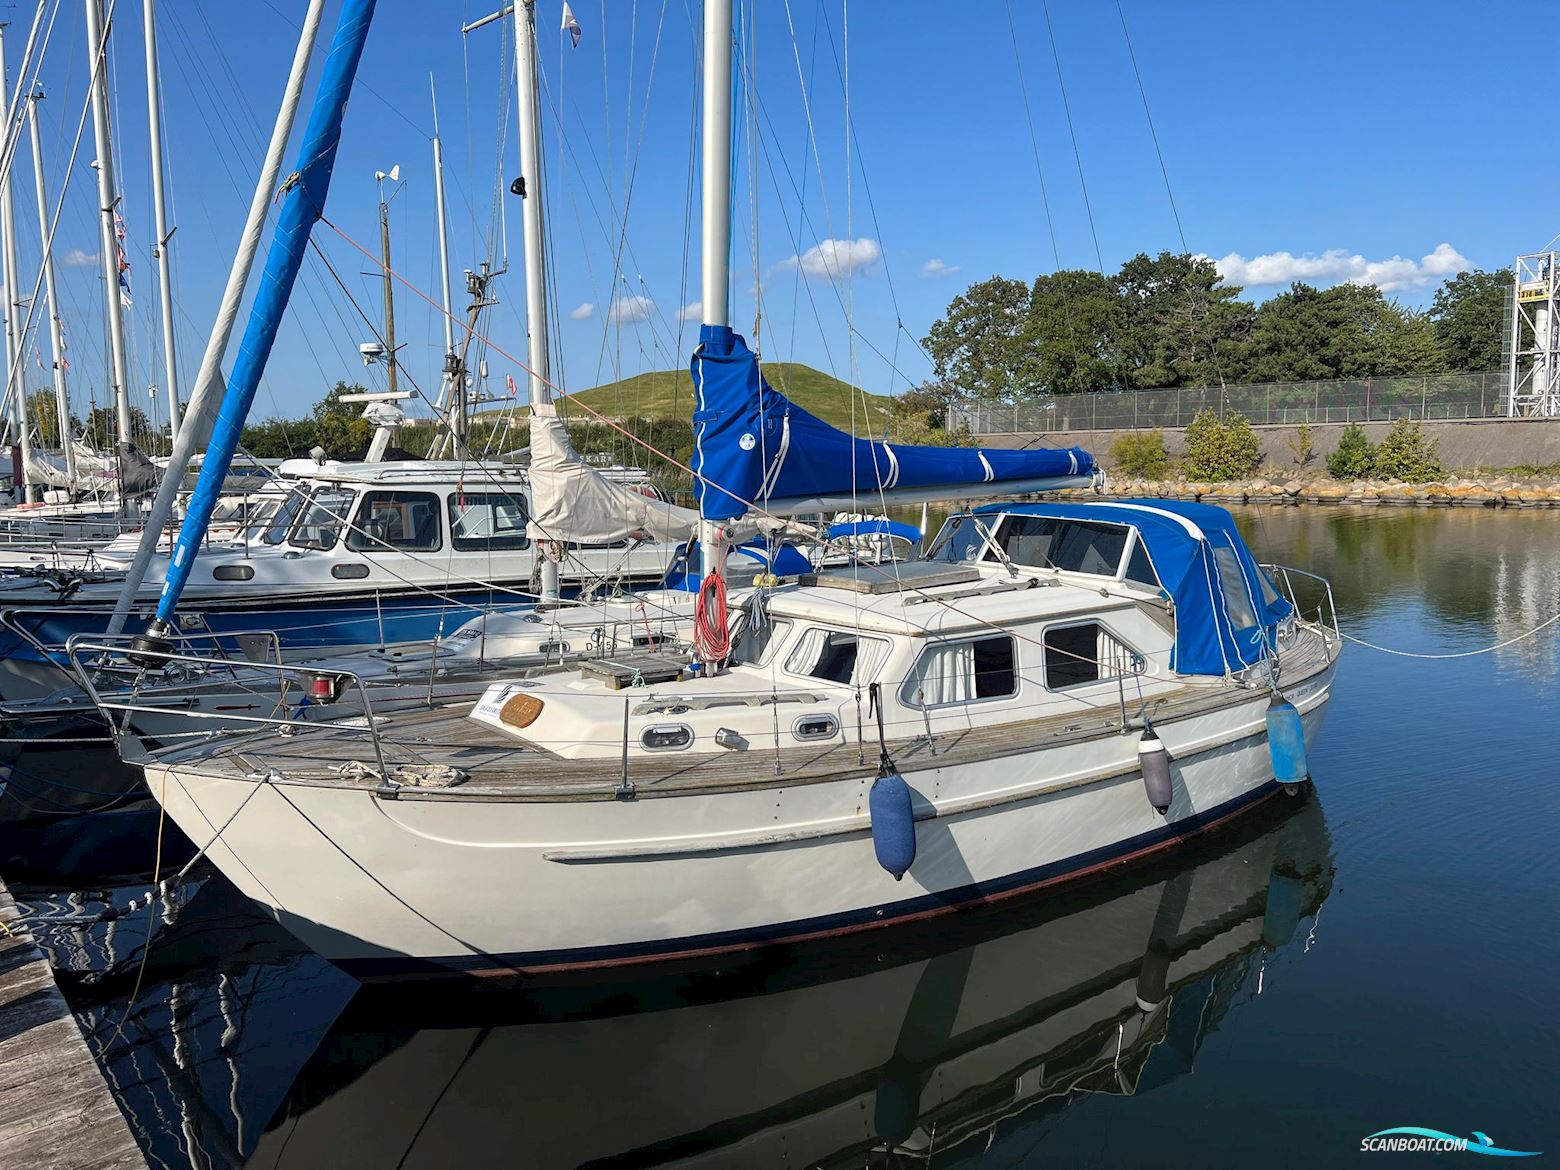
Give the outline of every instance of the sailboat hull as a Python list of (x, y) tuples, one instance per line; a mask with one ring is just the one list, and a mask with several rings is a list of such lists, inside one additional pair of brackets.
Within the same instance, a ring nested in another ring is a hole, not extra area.
[[(919, 855), (901, 883), (877, 866), (866, 816), (866, 784), (857, 776), (787, 787), (784, 777), (745, 789), (614, 802), (461, 798), (458, 789), (386, 801), (367, 788), (313, 784), (171, 764), (148, 765), (148, 784), (175, 820), (231, 879), (306, 943), (352, 973), (368, 978), (452, 970), (478, 975), (701, 957), (888, 926), (1036, 890), (1157, 852), (1213, 828), (1278, 792), (1263, 722), (1268, 695), (1259, 689), (1231, 703), (1157, 728), (1175, 762), (1173, 803), (1163, 817), (1150, 807), (1137, 766), (1136, 738), (1116, 734), (943, 768), (934, 757), (903, 772), (914, 797)], [(1319, 731), (1335, 668), (1332, 662), (1285, 691), (1301, 712), (1308, 741)]]

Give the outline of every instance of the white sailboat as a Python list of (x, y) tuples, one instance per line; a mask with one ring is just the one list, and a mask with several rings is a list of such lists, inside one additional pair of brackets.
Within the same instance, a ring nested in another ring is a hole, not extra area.
[[(1000, 452), (909, 448), (843, 436), (765, 385), (755, 357), (728, 326), (731, 5), (705, 4), (704, 326), (693, 364), (699, 403), (696, 464), (706, 561), (696, 656), (663, 682), (631, 663), (493, 684), (480, 699), (251, 733), (160, 753), (144, 762), (150, 790), (236, 885), (322, 954), (360, 974), (453, 969), (470, 973), (601, 966), (669, 957), (699, 957), (916, 920), (1030, 891), (1170, 846), (1306, 780), (1305, 749), (1327, 706), (1340, 643), (1328, 606), (1301, 613), (1290, 573), (1260, 568), (1224, 511), (1194, 504), (999, 504), (954, 516), (924, 560), (877, 569), (855, 566), (768, 585), (751, 600), (748, 626), (728, 647), (719, 621), (723, 543), (755, 517), (889, 500), (1032, 491), (1091, 482), (1093, 462), (1081, 451)], [(515, 6), (523, 57), (534, 36), (530, 3)]]

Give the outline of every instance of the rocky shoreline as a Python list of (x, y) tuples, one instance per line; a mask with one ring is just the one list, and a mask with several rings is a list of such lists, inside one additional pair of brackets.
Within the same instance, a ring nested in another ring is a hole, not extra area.
[[(1440, 482), (1420, 484), (1371, 480), (1344, 482), (1328, 479), (1306, 480), (1254, 479), (1221, 483), (1172, 480), (1110, 479), (1104, 494), (1117, 497), (1198, 500), (1213, 503), (1264, 503), (1281, 505), (1316, 504), (1355, 505), (1560, 508), (1560, 482), (1519, 480), (1508, 478), (1467, 478), (1452, 476)], [(1084, 496), (1092, 494), (1086, 488), (1058, 494)]]

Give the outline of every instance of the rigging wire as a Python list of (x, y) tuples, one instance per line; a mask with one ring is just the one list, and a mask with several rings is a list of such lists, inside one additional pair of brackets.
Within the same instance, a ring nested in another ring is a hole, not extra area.
[(1070, 105), (1048, 1), (1042, 0), (1042, 6), (1051, 46), (1063, 108), (1077, 168), (1084, 204), (1096, 255), (1097, 267), (1103, 276), (1104, 269), (1102, 254), (1087, 186), (1076, 132), (1070, 109)]
[(1180, 241), (1184, 255), (1190, 252), (1173, 192), (1166, 164), (1152, 116), (1146, 90), (1136, 57), (1121, 0), (1115, 0), (1115, 4), (1146, 119)]

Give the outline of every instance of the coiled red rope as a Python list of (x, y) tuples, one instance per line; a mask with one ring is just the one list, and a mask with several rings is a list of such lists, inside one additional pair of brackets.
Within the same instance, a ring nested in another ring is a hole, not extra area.
[(694, 626), (694, 645), (701, 661), (707, 665), (724, 662), (731, 652), (731, 643), (728, 616), (726, 585), (722, 574), (711, 572), (704, 576), (697, 599)]

